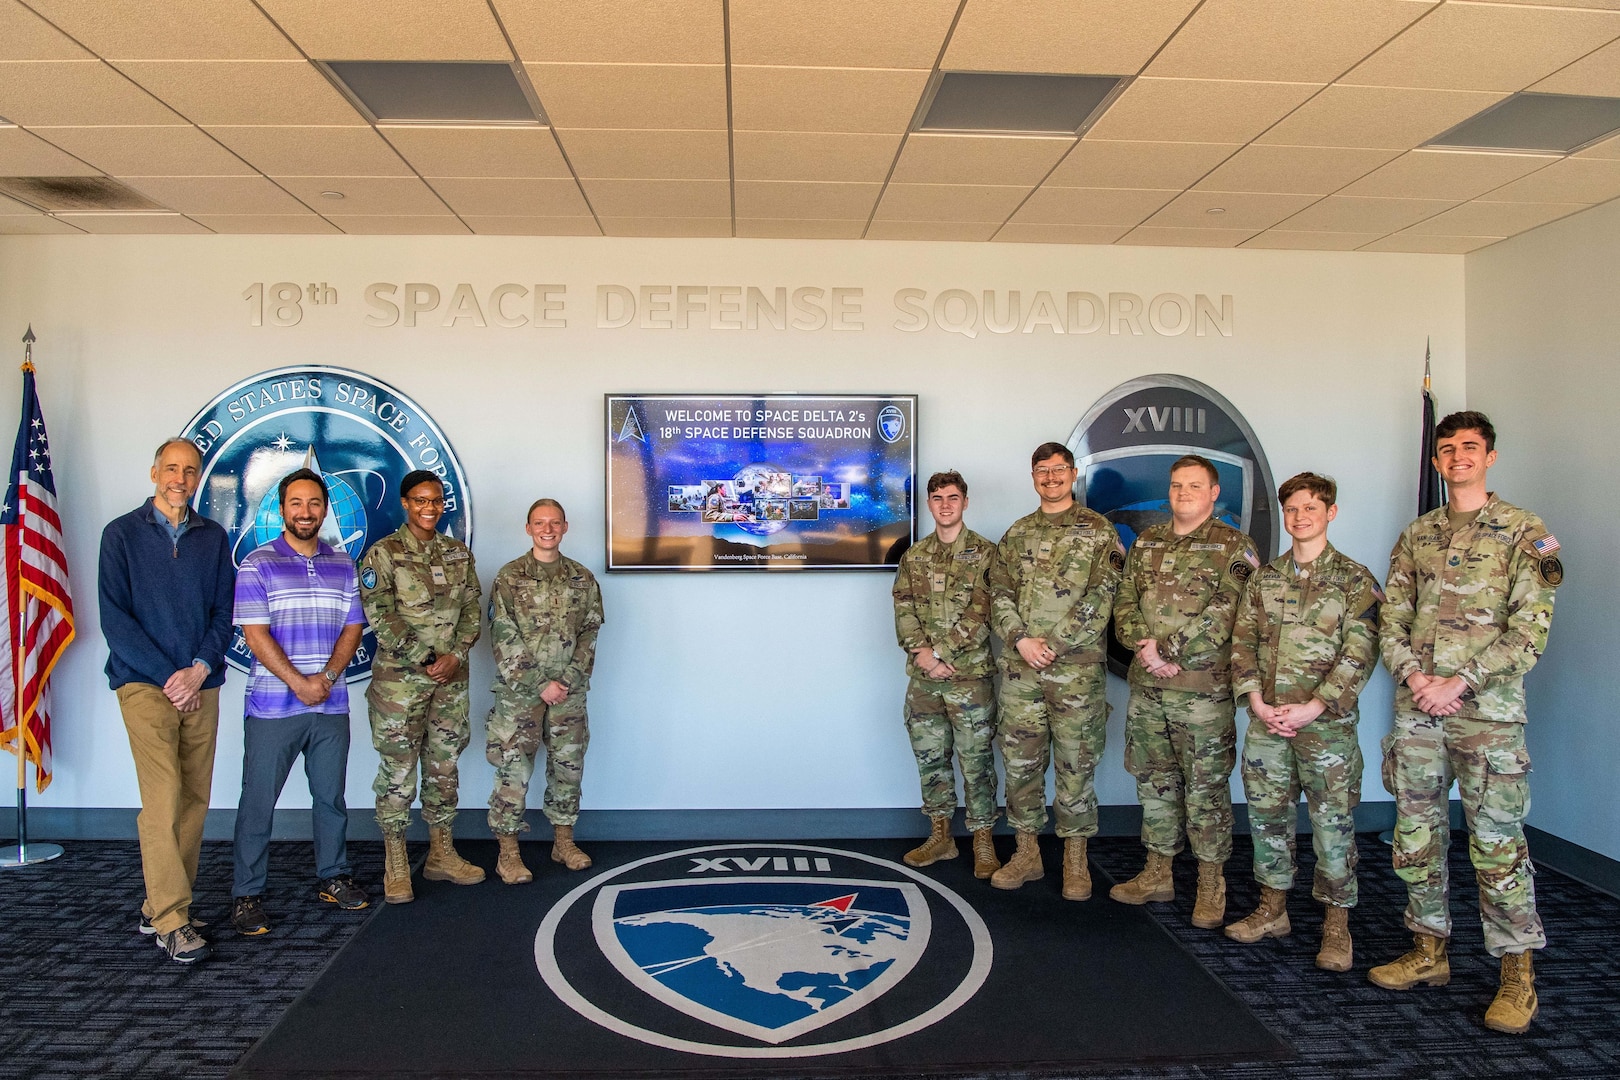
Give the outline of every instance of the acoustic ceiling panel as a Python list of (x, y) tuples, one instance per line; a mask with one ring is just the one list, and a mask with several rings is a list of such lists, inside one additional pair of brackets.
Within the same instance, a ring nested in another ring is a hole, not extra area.
[(590, 217), (550, 217), (463, 215), (462, 220), (473, 233), (483, 235), (599, 236), (603, 234), (595, 219)]
[(42, 127), (34, 129), (36, 134), (60, 148), (109, 174), (129, 176), (144, 175), (239, 176), (255, 174), (255, 170), (207, 134), (194, 126), (124, 127), (87, 127)]
[(90, 60), (94, 56), (53, 25), (21, 4), (14, 1), (0, 4), (0, 61)]
[(1129, 226), (1104, 226), (1022, 223), (1015, 221), (1005, 224), (992, 238), (999, 242), (1099, 245), (1113, 244), (1131, 230)]
[(354, 108), (312, 65), (300, 59), (289, 61), (127, 61), (119, 64), (120, 70), (192, 122), (203, 125), (281, 124), (286, 125), (352, 125), (366, 122)]
[(1620, 160), (1591, 159), (1572, 157), (1554, 163), (1490, 192), (1490, 198), (1494, 201), (1598, 203), (1620, 196)]
[[(417, 177), (287, 176), (274, 178), (304, 203), (326, 217), (385, 216), (393, 218), (443, 216), (452, 213), (432, 190)], [(341, 198), (326, 196), (324, 192), (339, 193)]]
[(1237, 246), (1254, 234), (1254, 230), (1230, 229), (1195, 229), (1140, 226), (1126, 234), (1117, 243), (1130, 246), (1211, 247), (1228, 248)]
[(736, 180), (785, 180), (882, 183), (888, 175), (901, 141), (900, 135), (738, 131), (733, 135)]
[[(345, 127), (309, 126), (222, 126), (205, 129), (210, 135), (262, 173), (272, 176), (411, 176), (412, 170), (371, 126)], [(415, 133), (440, 129), (410, 129)]]
[(345, 233), (360, 235), (466, 235), (470, 230), (454, 216), (442, 215), (421, 216), (411, 215), (358, 215), (324, 214), (324, 216)]
[(96, 175), (98, 170), (23, 129), (0, 127), (0, 176), (63, 176)]
[(730, 217), (603, 217), (601, 221), (603, 233), (608, 236), (645, 237), (727, 237), (732, 236), (732, 225)]
[(1414, 234), (1510, 236), (1586, 209), (1589, 205), (1578, 203), (1527, 203), (1472, 201), (1423, 221), (1405, 231)]
[(902, 3), (872, 3), (868, 0), (818, 0), (814, 3), (784, 3), (779, 0), (729, 0), (731, 63), (739, 65), (775, 65), (825, 67), (932, 68), (959, 6), (958, 0), (906, 0)]
[(514, 59), (487, 0), (366, 0), (362, 3), (335, 3), (330, 0), (256, 0), (259, 5), (307, 55), (316, 60), (487, 61), (505, 62)]
[(1144, 74), (1161, 77), (1325, 83), (1334, 79), (1436, 6), (1435, 0), (1276, 0), (1206, 0), (1153, 60)]
[(907, 129), (929, 80), (924, 70), (857, 68), (809, 68), (733, 66), (731, 86), (734, 128), (738, 130), (900, 133)]
[(1145, 220), (1177, 195), (1179, 191), (1163, 189), (1065, 188), (1048, 185), (1035, 191), (1011, 219), (1011, 223), (1095, 227), (1112, 226), (1133, 227)]
[(19, 125), (143, 125), (178, 124), (186, 122), (155, 97), (106, 64), (96, 60), (75, 61), (0, 62), (0, 115)]
[(1245, 229), (1251, 232), (1271, 227), (1317, 200), (1314, 195), (1188, 191), (1171, 201), (1145, 222), (1145, 226), (1157, 228)]
[(578, 0), (494, 0), (494, 7), (521, 60), (532, 62), (612, 64), (723, 64), (725, 60), (723, 6), (720, 0), (639, 0), (632, 4), (583, 3)]
[(1238, 143), (1184, 143), (1109, 141), (1087, 137), (1081, 140), (1045, 182), (1049, 185), (1077, 187), (1182, 189), (1191, 186), (1243, 146)]
[(941, 66), (948, 70), (1131, 75), (1137, 73), (1196, 6), (1194, 0), (967, 0)]
[(1004, 222), (1030, 193), (1027, 186), (986, 186), (918, 184), (901, 184), (891, 182), (886, 188), (877, 208), (874, 220), (897, 221), (981, 222), (986, 221)]
[(274, 182), (257, 175), (230, 177), (141, 177), (130, 181), (130, 186), (152, 198), (165, 207), (188, 214), (241, 214), (268, 215), (308, 213), (308, 209)]
[(1140, 78), (1131, 83), (1093, 126), (1088, 136), (1104, 140), (1115, 139), (1172, 142), (1243, 143), (1253, 139), (1318, 91), (1316, 84)]
[(1388, 233), (1409, 226), (1450, 208), (1456, 203), (1439, 200), (1376, 198), (1330, 196), (1315, 203), (1285, 221), (1281, 228), (1289, 231), (1370, 232)]
[(1335, 251), (1353, 251), (1380, 237), (1382, 233), (1342, 233), (1319, 231), (1295, 231), (1271, 229), (1248, 239), (1240, 246), (1247, 249), (1271, 249)]
[(729, 139), (726, 131), (678, 130), (559, 129), (556, 135), (579, 178), (594, 178), (728, 180), (730, 176)]
[(1592, 52), (1529, 87), (1536, 92), (1548, 93), (1620, 97), (1620, 40)]
[(98, 55), (109, 60), (300, 60), (299, 52), (250, 0), (28, 0), (29, 6)]
[(459, 215), (562, 217), (589, 217), (591, 212), (580, 193), (579, 186), (573, 179), (546, 179), (438, 178), (431, 181), (432, 189)]
[(394, 126), (383, 128), (383, 137), (421, 176), (573, 178), (550, 129), (527, 126), (480, 127)]
[(1444, 199), (1459, 201), (1474, 198), (1513, 180), (1547, 166), (1554, 158), (1521, 154), (1465, 153), (1417, 150), (1403, 155), (1342, 189), (1339, 193), (1349, 196)]
[(1257, 138), (1257, 143), (1404, 150), (1411, 149), (1506, 97), (1503, 93), (1469, 92), (1405, 88), (1346, 86), (1337, 84), (1328, 86)]
[(1490, 245), (1499, 241), (1503, 237), (1446, 236), (1400, 232), (1369, 243), (1360, 250), (1370, 251), (1401, 252), (1440, 254), (1464, 254)]
[(865, 217), (857, 219), (827, 219), (795, 218), (785, 219), (738, 217), (735, 236), (756, 238), (803, 239), (858, 239), (862, 237), (867, 221)]
[(891, 177), (891, 182), (906, 183), (1017, 185), (1031, 187), (1040, 182), (1075, 144), (1073, 138), (1039, 138), (991, 136), (943, 135), (914, 133), (906, 140)]
[(592, 208), (605, 224), (607, 218), (725, 218), (729, 221), (731, 213), (730, 185), (723, 181), (701, 180), (587, 179), (581, 181)]
[(209, 230), (191, 219), (177, 214), (148, 215), (126, 214), (62, 214), (58, 219), (88, 233), (99, 234), (207, 234)]
[(1306, 147), (1251, 144), (1229, 158), (1197, 183), (1197, 189), (1215, 191), (1288, 193), (1327, 195), (1391, 160), (1398, 152), (1390, 150), (1330, 147)]
[(882, 188), (880, 184), (813, 182), (741, 181), (736, 183), (736, 211), (739, 219), (778, 220), (796, 219), (845, 221), (858, 219), (862, 224), (870, 217)]
[(866, 238), (874, 240), (949, 241), (986, 241), (992, 238), (1001, 227), (998, 221), (984, 222), (924, 220), (920, 221), (892, 220), (874, 220), (867, 229)]
[(199, 214), (194, 216), (196, 221), (216, 233), (227, 234), (334, 234), (341, 232), (335, 225), (312, 213), (258, 215), (246, 214)]
[(525, 67), (550, 121), (557, 127), (582, 128), (682, 129), (726, 130), (727, 125), (726, 72), (724, 66), (556, 64), (529, 64)]

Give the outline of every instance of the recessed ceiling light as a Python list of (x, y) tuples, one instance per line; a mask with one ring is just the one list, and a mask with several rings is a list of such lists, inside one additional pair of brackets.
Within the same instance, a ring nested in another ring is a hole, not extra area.
[(543, 123), (537, 103), (530, 98), (512, 64), (476, 62), (325, 61), (320, 65), (360, 109), (375, 122), (411, 124), (459, 124), (474, 123), (532, 125)]
[(1620, 98), (1530, 93), (1519, 93), (1441, 134), (1425, 145), (1437, 148), (1569, 153), (1620, 130)]
[(1114, 76), (946, 72), (939, 83), (917, 131), (1041, 134), (1075, 134), (1095, 120), (1102, 107), (1122, 84), (1122, 78)]
[(1205, 214), (1215, 215), (1223, 214), (1226, 212), (1226, 208), (1222, 207), (1211, 207), (1206, 209)]
[(320, 192), (321, 197), (334, 200), (340, 200), (346, 197), (343, 192), (332, 190), (328, 190)]

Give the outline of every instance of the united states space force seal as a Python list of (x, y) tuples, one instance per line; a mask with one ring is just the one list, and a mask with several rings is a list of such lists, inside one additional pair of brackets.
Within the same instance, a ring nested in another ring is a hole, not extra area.
[(556, 903), (539, 926), (534, 948), (539, 973), (555, 995), (577, 1013), (621, 1035), (664, 1048), (728, 1058), (794, 1058), (836, 1054), (889, 1042), (943, 1021), (974, 996), (989, 974), (993, 957), (990, 935), (980, 916), (955, 892), (901, 864), (843, 849), (784, 844), (733, 844), (689, 849), (643, 858), (581, 884)]
[[(319, 538), (357, 561), (371, 544), (398, 529), (405, 521), (397, 490), (405, 474), (418, 468), (433, 471), (444, 481), (445, 506), (439, 529), (469, 545), (472, 538), (472, 515), (466, 481), (459, 461), (440, 429), (411, 397), (363, 373), (327, 366), (277, 368), (248, 378), (221, 392), (186, 425), (180, 436), (195, 442), (202, 454), (202, 473), (194, 504), (197, 510), (223, 525), (231, 540), (233, 561), (237, 566), (248, 553), (282, 534), (278, 486), (283, 477), (304, 466), (320, 472), (329, 490), (328, 514)], [(344, 675), (351, 681), (367, 676), (376, 647), (370, 627)], [(238, 630), (225, 656), (230, 664), (246, 672), (253, 658)]]

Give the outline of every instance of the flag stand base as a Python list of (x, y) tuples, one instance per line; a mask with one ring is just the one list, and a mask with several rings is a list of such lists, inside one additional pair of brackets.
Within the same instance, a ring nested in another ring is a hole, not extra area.
[(23, 843), (0, 852), (0, 869), (26, 866), (51, 861), (65, 854), (62, 845), (51, 843)]

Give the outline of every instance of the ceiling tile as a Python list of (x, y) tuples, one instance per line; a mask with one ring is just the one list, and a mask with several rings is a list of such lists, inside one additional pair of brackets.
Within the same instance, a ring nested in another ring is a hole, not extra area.
[(40, 137), (111, 175), (132, 176), (234, 176), (251, 175), (256, 171), (202, 131), (193, 126), (131, 127), (41, 127), (34, 130)]
[(590, 211), (574, 179), (438, 178), (431, 181), (431, 186), (458, 215), (573, 217), (590, 217)]
[(0, 116), (24, 126), (115, 124), (177, 124), (185, 122), (153, 96), (101, 61), (54, 61), (50, 62), (0, 62)]
[(1607, 139), (1577, 153), (1575, 157), (1582, 160), (1601, 159), (1609, 160), (1620, 159), (1620, 136), (1615, 136)]
[(195, 216), (197, 221), (217, 233), (228, 234), (335, 234), (339, 232), (338, 228), (319, 216), (308, 212), (300, 214), (265, 215), (234, 214), (222, 215), (199, 214)]
[(1304, 147), (1251, 144), (1230, 158), (1197, 184), (1199, 190), (1242, 192), (1297, 193), (1323, 195), (1331, 193), (1395, 157), (1399, 152), (1392, 150), (1322, 147)]
[(1517, 5), (1550, 6), (1573, 8), (1586, 8), (1604, 10), (1620, 10), (1620, 0), (1473, 0), (1473, 2), (1490, 4), (1509, 3)]
[(1322, 231), (1294, 231), (1271, 229), (1252, 237), (1239, 246), (1245, 248), (1352, 251), (1383, 236), (1380, 232), (1339, 233)]
[(905, 142), (891, 179), (895, 183), (1018, 185), (1032, 187), (1041, 182), (1056, 162), (1076, 144), (1074, 138), (1040, 138), (1008, 136), (950, 135), (913, 133)]
[(1143, 221), (1178, 194), (1176, 190), (1156, 189), (1123, 189), (1055, 187), (1048, 184), (1034, 192), (1013, 217), (1012, 221), (1021, 224), (1058, 224), (1076, 226), (1133, 226)]
[(731, 0), (729, 7), (731, 62), (738, 65), (775, 65), (825, 67), (933, 68), (958, 7), (958, 0), (908, 0), (904, 3), (871, 3), (867, 0), (819, 0), (815, 3), (787, 2), (783, 0)]
[(1240, 144), (1133, 142), (1096, 140), (1088, 137), (1081, 140), (1078, 146), (1060, 163), (1045, 183), (1049, 185), (1080, 187), (1181, 189), (1190, 186), (1240, 148)]
[(463, 220), (474, 234), (485, 235), (601, 236), (602, 232), (592, 217), (552, 217), (464, 215)]
[(613, 218), (603, 217), (602, 222), (603, 233), (608, 236), (657, 237), (730, 237), (732, 233), (731, 218), (697, 217), (625, 217)]
[(598, 128), (726, 130), (727, 124), (725, 68), (716, 66), (555, 64), (528, 64), (525, 68), (554, 127)]
[(1004, 222), (1030, 192), (1028, 186), (984, 186), (929, 184), (901, 184), (891, 182), (886, 188), (877, 208), (876, 219), (885, 221)]
[(136, 59), (299, 59), (298, 52), (250, 0), (27, 0), (32, 7), (99, 56), (111, 60)]
[(605, 224), (608, 218), (725, 218), (729, 222), (731, 215), (730, 185), (724, 181), (697, 180), (595, 179), (581, 181), (592, 207)]
[(1121, 139), (1167, 142), (1248, 142), (1319, 90), (1317, 84), (1140, 78), (1133, 82), (1088, 132), (1088, 136), (1102, 140)]
[(860, 68), (756, 67), (735, 65), (732, 69), (733, 126), (738, 130), (785, 131), (904, 132), (912, 119), (928, 81), (927, 71)]
[(1504, 237), (1449, 236), (1418, 234), (1404, 232), (1385, 237), (1363, 246), (1360, 250), (1371, 251), (1448, 254), (1464, 254), (1500, 241)]
[(961, 241), (987, 241), (993, 237), (1001, 226), (999, 222), (964, 222), (931, 220), (919, 221), (894, 220), (890, 221), (874, 220), (867, 229), (866, 238), (872, 240)]
[(1575, 95), (1620, 97), (1620, 42), (1614, 42), (1585, 56), (1528, 88), (1539, 93), (1554, 93)]
[(412, 171), (371, 127), (317, 127), (224, 126), (207, 128), (207, 132), (264, 174), (281, 176), (338, 174), (348, 176), (410, 176)]
[(91, 54), (34, 12), (12, 0), (0, 4), (0, 61), (15, 60), (88, 60), (94, 58)]
[(709, 131), (602, 129), (558, 129), (557, 137), (579, 177), (730, 180), (729, 136), (723, 131)]
[(1547, 167), (1490, 192), (1492, 201), (1597, 203), (1620, 196), (1620, 160), (1573, 157), (1555, 162)]
[(386, 126), (381, 129), (384, 138), (423, 176), (572, 178), (572, 174), (564, 160), (550, 129), (530, 127), (474, 127)]
[(325, 214), (327, 218), (345, 233), (357, 235), (464, 235), (471, 231), (454, 216), (372, 215), (349, 215)]
[(1455, 202), (1436, 200), (1328, 196), (1285, 221), (1285, 231), (1371, 232), (1386, 233), (1403, 228), (1450, 208)]
[(486, 0), (368, 0), (364, 3), (333, 4), (330, 0), (258, 0), (259, 5), (306, 54), (317, 60), (482, 61), (508, 61), (514, 58)]
[(1135, 75), (1198, 4), (1193, 0), (968, 0), (941, 65), (945, 70)]
[(1549, 156), (1522, 154), (1502, 154), (1415, 150), (1402, 156), (1344, 188), (1340, 194), (1355, 196), (1465, 200), (1473, 198), (1515, 179), (1545, 167), (1557, 159)]
[(1164, 228), (1143, 226), (1132, 230), (1119, 240), (1119, 244), (1137, 246), (1213, 247), (1235, 247), (1253, 235), (1255, 230), (1226, 229)]
[(1542, 8), (1501, 4), (1444, 3), (1340, 79), (1345, 84), (1474, 90), (1517, 91), (1620, 36), (1620, 12)]
[(738, 132), (733, 135), (736, 180), (795, 180), (882, 183), (888, 175), (901, 141), (900, 135), (831, 133)]
[(815, 239), (860, 239), (868, 222), (864, 216), (858, 220), (799, 218), (779, 219), (738, 217), (735, 236), (754, 238)]
[(1174, 199), (1146, 221), (1143, 225), (1158, 228), (1212, 228), (1224, 230), (1245, 229), (1251, 232), (1270, 227), (1316, 201), (1316, 195), (1189, 191)]
[(1589, 208), (1585, 203), (1534, 203), (1490, 202), (1476, 200), (1459, 206), (1413, 226), (1406, 231), (1412, 234), (1511, 236)]
[(188, 214), (254, 215), (307, 214), (308, 209), (279, 186), (261, 176), (143, 177), (126, 180), (129, 185), (168, 208)]
[(745, 217), (752, 219), (787, 219), (858, 220), (863, 224), (870, 216), (883, 186), (879, 184), (738, 181), (735, 186), (736, 206), (739, 222)]
[(366, 122), (347, 100), (308, 62), (296, 61), (130, 61), (119, 64), (119, 68), (186, 118), (198, 124), (227, 125), (269, 124), (288, 125), (354, 124)]
[(0, 128), (0, 176), (67, 176), (96, 175), (100, 171), (30, 133), (19, 128)]
[(21, 202), (5, 196), (0, 196), (0, 216), (32, 215), (42, 213), (36, 209)]
[(1131, 230), (1128, 226), (1094, 226), (1009, 222), (998, 231), (993, 238), (996, 242), (1014, 242), (1095, 245), (1110, 245)]
[(75, 226), (83, 231), (95, 234), (207, 234), (209, 230), (188, 218), (178, 215), (112, 214), (99, 215), (85, 214), (77, 215), (61, 214), (58, 218)]
[(719, 0), (638, 0), (633, 4), (582, 3), (577, 0), (494, 0), (495, 8), (521, 59), (532, 62), (647, 64), (723, 64), (725, 60), (724, 4)]
[(1148, 75), (1165, 77), (1313, 82), (1325, 83), (1333, 80), (1436, 5), (1438, 0), (1321, 0), (1206, 0), (1146, 69)]
[(39, 214), (29, 216), (19, 215), (0, 215), (0, 235), (49, 234), (62, 234), (83, 235), (83, 231), (55, 218)]
[(1374, 148), (1406, 150), (1421, 144), (1500, 101), (1507, 94), (1399, 88), (1330, 85), (1257, 139), (1262, 144)]
[[(452, 213), (427, 185), (417, 177), (293, 176), (276, 176), (278, 182), (306, 204), (332, 220), (357, 216), (421, 217), (447, 215)], [(321, 193), (329, 190), (343, 193), (343, 199), (324, 198)]]

